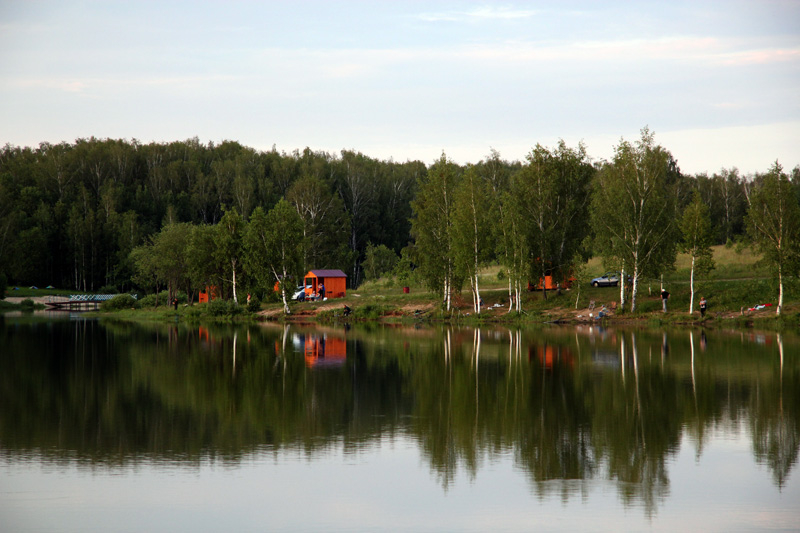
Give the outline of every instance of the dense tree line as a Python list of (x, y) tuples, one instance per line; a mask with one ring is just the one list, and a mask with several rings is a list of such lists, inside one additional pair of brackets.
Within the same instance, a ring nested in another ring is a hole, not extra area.
[[(393, 265), (400, 254), (426, 284), (441, 295), (447, 309), (453, 292), (469, 286), (475, 311), (480, 312), (479, 269), (490, 261), (502, 264), (511, 299), (520, 311), (520, 296), (526, 285), (551, 275), (560, 281), (588, 256), (601, 254), (609, 268), (616, 268), (633, 281), (628, 294), (622, 287), (619, 300), (634, 310), (640, 279), (657, 277), (672, 267), (678, 249), (704, 259), (709, 246), (747, 238), (757, 242), (781, 279), (798, 273), (797, 205), (800, 198), (800, 166), (789, 175), (777, 163), (765, 173), (744, 177), (735, 169), (694, 176), (682, 174), (675, 159), (645, 128), (636, 142), (620, 141), (610, 161), (591, 161), (584, 146), (534, 147), (523, 161), (506, 162), (495, 150), (477, 164), (457, 165), (444, 154), (429, 167), (420, 162), (380, 161), (347, 149), (340, 153), (257, 151), (232, 141), (203, 145), (196, 138), (180, 142), (142, 144), (135, 140), (79, 139), (74, 143), (42, 144), (37, 148), (6, 146), (0, 150), (0, 270), (15, 284), (53, 285), (91, 292), (103, 288), (156, 290), (164, 286), (189, 293), (206, 284), (217, 284), (234, 300), (238, 286), (267, 288), (275, 277), (295, 277), (312, 268), (340, 268), (348, 274), (351, 287), (382, 272), (378, 265)], [(266, 220), (282, 201), (284, 219), (290, 206), (300, 232), (282, 244), (297, 248), (290, 261), (265, 274), (263, 265), (275, 250), (266, 249)], [(260, 243), (254, 235), (254, 220), (261, 228)], [(776, 237), (772, 229), (776, 224), (784, 233)], [(700, 260), (698, 274), (710, 264)], [(776, 212), (786, 219), (768, 221)]]
[(37, 148), (6, 145), (0, 151), (0, 267), (14, 283), (58, 286), (90, 291), (109, 286), (130, 290), (135, 272), (131, 251), (169, 224), (217, 225), (227, 210), (235, 210), (246, 222), (256, 207), (269, 211), (282, 197), (288, 200), (302, 217), (304, 226), (303, 268), (342, 268), (356, 285), (362, 278), (361, 263), (367, 244), (384, 245), (398, 253), (408, 242), (412, 201), (418, 176), (426, 171), (424, 163), (380, 161), (350, 150), (335, 154), (306, 150), (287, 154), (274, 150), (261, 152), (232, 141), (202, 145), (197, 138), (179, 142), (142, 144), (136, 141), (89, 138), (55, 145), (43, 143)]

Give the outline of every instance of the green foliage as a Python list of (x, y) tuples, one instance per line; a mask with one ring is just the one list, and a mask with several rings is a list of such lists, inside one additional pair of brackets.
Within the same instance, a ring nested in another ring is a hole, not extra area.
[[(288, 298), (291, 288), (290, 279), (300, 279), (300, 272), (303, 248), (303, 223), (299, 213), (283, 198), (268, 214), (259, 207), (254, 211), (243, 237), (244, 247), (244, 260), (246, 267), (257, 282), (258, 286), (264, 290), (270, 290), (275, 282), (280, 282), (282, 294)], [(288, 300), (284, 304), (284, 313), (289, 313)]]
[(106, 301), (101, 304), (101, 310), (106, 311), (113, 311), (125, 309), (138, 308), (140, 303), (129, 294), (119, 294), (111, 299)]
[(528, 274), (534, 279), (543, 278), (549, 273), (563, 279), (570, 272), (574, 257), (591, 229), (585, 222), (589, 215), (590, 184), (595, 172), (589, 162), (584, 144), (579, 144), (578, 149), (570, 149), (562, 139), (556, 149), (549, 150), (538, 144), (527, 156), (527, 162), (512, 180), (513, 212), (525, 236), (529, 256), (528, 261), (532, 268)]
[(715, 267), (711, 248), (712, 240), (712, 231), (707, 206), (702, 200), (699, 193), (695, 191), (691, 204), (687, 206), (679, 223), (681, 232), (680, 250), (694, 259), (694, 270), (701, 274), (706, 273)]
[(456, 189), (452, 217), (452, 247), (456, 270), (460, 276), (469, 280), (473, 299), (473, 309), (479, 313), (480, 292), (479, 277), (480, 269), (490, 258), (494, 250), (492, 243), (491, 197), (489, 185), (475, 166), (469, 166)]
[(349, 261), (348, 239), (351, 234), (351, 222), (342, 200), (332, 189), (330, 184), (315, 176), (303, 176), (290, 187), (286, 194), (286, 199), (295, 209), (303, 221), (303, 254), (301, 270), (306, 271), (325, 265), (347, 269)]
[(169, 305), (169, 293), (166, 291), (162, 291), (159, 293), (152, 293), (145, 296), (139, 299), (139, 304), (141, 308), (155, 307), (160, 306), (165, 306)]
[(676, 255), (676, 207), (678, 196), (676, 185), (680, 174), (675, 170), (673, 157), (661, 146), (655, 145), (653, 134), (646, 128), (641, 131), (641, 139), (634, 144), (624, 140), (616, 147), (613, 161), (602, 168), (595, 179), (591, 210), (592, 222), (596, 232), (595, 247), (609, 263), (617, 263), (633, 276), (633, 288), (630, 310), (635, 312), (639, 278), (644, 277), (656, 277), (673, 267)]
[(394, 268), (392, 273), (400, 286), (409, 286), (418, 282), (415, 267), (412, 259), (413, 249), (408, 245), (401, 250), (401, 255)]
[(352, 314), (353, 319), (370, 320), (378, 319), (390, 311), (390, 307), (384, 305), (372, 304), (368, 304), (366, 305), (360, 306), (353, 309)]
[(116, 286), (112, 285), (105, 285), (101, 287), (100, 287), (97, 292), (99, 294), (115, 294), (119, 293), (119, 291)]
[(781, 313), (784, 297), (784, 277), (795, 276), (800, 272), (800, 205), (791, 183), (780, 165), (776, 162), (760, 183), (755, 186), (750, 197), (750, 207), (747, 217), (748, 231), (754, 242), (763, 255), (766, 262), (774, 269), (778, 279), (778, 299), (777, 314)]
[[(217, 299), (205, 304), (205, 310), (208, 315), (214, 317), (231, 317), (243, 314), (246, 310), (245, 307), (239, 305), (235, 302), (231, 300), (227, 300)], [(200, 308), (202, 309), (203, 305), (201, 304)]]
[(30, 311), (34, 309), (35, 305), (35, 303), (32, 299), (26, 298), (28, 299), (23, 299), (19, 304), (19, 305), (22, 310), (26, 310)]
[(412, 235), (415, 239), (414, 259), (419, 275), (429, 289), (442, 294), (445, 307), (449, 310), (452, 290), (460, 288), (461, 284), (455, 268), (452, 237), (452, 227), (455, 191), (460, 178), (460, 169), (443, 154), (429, 170), (426, 176), (419, 179), (419, 193), (412, 203), (414, 214), (411, 231)]
[(214, 258), (220, 265), (224, 265), (223, 272), (223, 279), (231, 284), (233, 300), (238, 302), (237, 286), (240, 281), (237, 277), (242, 275), (240, 271), (244, 252), (242, 240), (245, 230), (245, 223), (236, 209), (224, 211), (223, 217), (215, 227), (214, 240)]
[(259, 312), (261, 309), (261, 302), (257, 296), (252, 296), (250, 300), (246, 305), (246, 309), (248, 312), (255, 313)]
[(384, 245), (375, 246), (370, 242), (366, 248), (365, 257), (362, 266), (367, 280), (374, 280), (393, 270), (398, 262), (398, 257), (393, 251)]

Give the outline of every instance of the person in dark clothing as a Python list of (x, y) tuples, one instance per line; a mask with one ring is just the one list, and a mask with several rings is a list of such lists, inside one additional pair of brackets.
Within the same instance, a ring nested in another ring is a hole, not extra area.
[(667, 301), (670, 295), (670, 293), (664, 289), (662, 288), (661, 292), (662, 304), (662, 309), (665, 314), (667, 311)]
[(707, 302), (705, 298), (701, 297), (699, 304), (700, 314), (701, 312), (701, 316), (703, 319), (707, 308)]
[(351, 313), (351, 309), (346, 305), (344, 305), (343, 316), (346, 317)]
[(178, 307), (178, 299), (176, 298), (174, 298), (172, 302), (175, 310), (177, 311)]

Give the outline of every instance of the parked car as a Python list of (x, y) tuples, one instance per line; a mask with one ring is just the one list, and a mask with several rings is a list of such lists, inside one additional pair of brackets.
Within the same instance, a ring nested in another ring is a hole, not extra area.
[(293, 294), (292, 299), (298, 301), (305, 301), (306, 297), (306, 291), (304, 286), (298, 286), (295, 293)]
[(594, 278), (590, 281), (590, 284), (595, 287), (608, 286), (618, 286), (619, 282), (619, 272), (610, 272), (604, 274), (601, 276)]

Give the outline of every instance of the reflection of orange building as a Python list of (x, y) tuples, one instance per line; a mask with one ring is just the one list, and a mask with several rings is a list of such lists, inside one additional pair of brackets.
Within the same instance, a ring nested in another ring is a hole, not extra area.
[(304, 351), (306, 366), (310, 368), (324, 366), (338, 366), (343, 364), (346, 360), (346, 343), (345, 338), (310, 335), (305, 338)]
[(220, 295), (218, 287), (211, 285), (213, 286), (206, 286), (205, 290), (200, 290), (198, 299), (199, 303), (207, 303), (211, 300), (215, 300), (220, 298)]
[(534, 354), (545, 369), (552, 370), (555, 365), (566, 365), (570, 367), (574, 367), (574, 360), (571, 351), (565, 347), (550, 345), (542, 346), (529, 346), (529, 360), (533, 360)]

